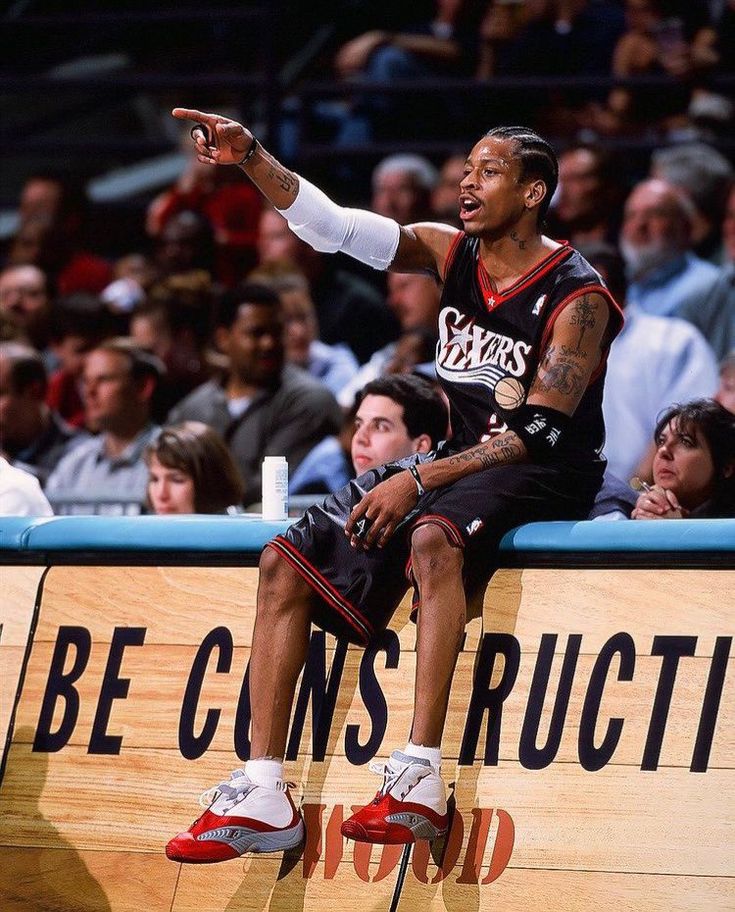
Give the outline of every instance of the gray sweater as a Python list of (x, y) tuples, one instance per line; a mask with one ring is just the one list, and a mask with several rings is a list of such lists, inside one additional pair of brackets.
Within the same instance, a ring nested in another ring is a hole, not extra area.
[(327, 388), (304, 371), (292, 365), (286, 365), (282, 372), (280, 385), (274, 389), (264, 390), (253, 397), (242, 416), (234, 419), (229, 413), (224, 385), (219, 380), (212, 380), (197, 388), (170, 411), (167, 423), (172, 424), (188, 420), (201, 421), (216, 429), (226, 441), (240, 470), (245, 486), (244, 505), (255, 503), (261, 500), (261, 462), (265, 455), (282, 455), (286, 457), (290, 471), (294, 471), (309, 450), (325, 437), (339, 430), (342, 418), (340, 407)]

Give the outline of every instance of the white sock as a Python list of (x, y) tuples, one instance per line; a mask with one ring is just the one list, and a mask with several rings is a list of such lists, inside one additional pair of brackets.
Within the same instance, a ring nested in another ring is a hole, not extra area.
[(252, 782), (260, 786), (268, 788), (275, 788), (278, 781), (283, 780), (283, 761), (271, 758), (261, 758), (246, 761), (245, 766), (245, 772)]
[(436, 771), (439, 771), (441, 760), (441, 747), (429, 747), (414, 744), (410, 739), (404, 750), (405, 754), (422, 759), (428, 760)]

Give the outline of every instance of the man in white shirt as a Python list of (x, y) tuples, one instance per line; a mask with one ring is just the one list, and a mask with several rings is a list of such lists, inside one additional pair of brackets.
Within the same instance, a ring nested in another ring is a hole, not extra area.
[(6, 459), (0, 456), (0, 516), (52, 516), (54, 511), (42, 491), (38, 479), (30, 473), (10, 465)]

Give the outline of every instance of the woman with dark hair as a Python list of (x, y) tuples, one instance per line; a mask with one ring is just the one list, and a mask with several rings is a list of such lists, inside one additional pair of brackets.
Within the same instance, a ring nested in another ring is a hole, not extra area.
[(657, 447), (653, 462), (653, 487), (641, 493), (631, 515), (631, 519), (667, 519), (735, 516), (735, 416), (712, 399), (698, 399), (684, 405), (674, 405), (660, 417), (653, 436)]
[(222, 513), (238, 512), (243, 494), (243, 484), (227, 446), (215, 430), (202, 422), (188, 421), (164, 429), (146, 451), (145, 459), (149, 468), (148, 499), (155, 514)]

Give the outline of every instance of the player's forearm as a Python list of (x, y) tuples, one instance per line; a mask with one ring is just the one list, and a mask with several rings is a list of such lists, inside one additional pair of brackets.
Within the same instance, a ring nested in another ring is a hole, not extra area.
[(299, 178), (296, 174), (284, 166), (258, 142), (252, 155), (248, 160), (239, 166), (267, 199), (278, 209), (285, 209), (291, 206), (295, 200), (299, 190)]
[(519, 463), (527, 461), (528, 455), (525, 445), (515, 432), (508, 431), (488, 441), (477, 444), (456, 454), (427, 463), (420, 464), (418, 468), (422, 484), (427, 491), (442, 487), (474, 473), (500, 466)]

